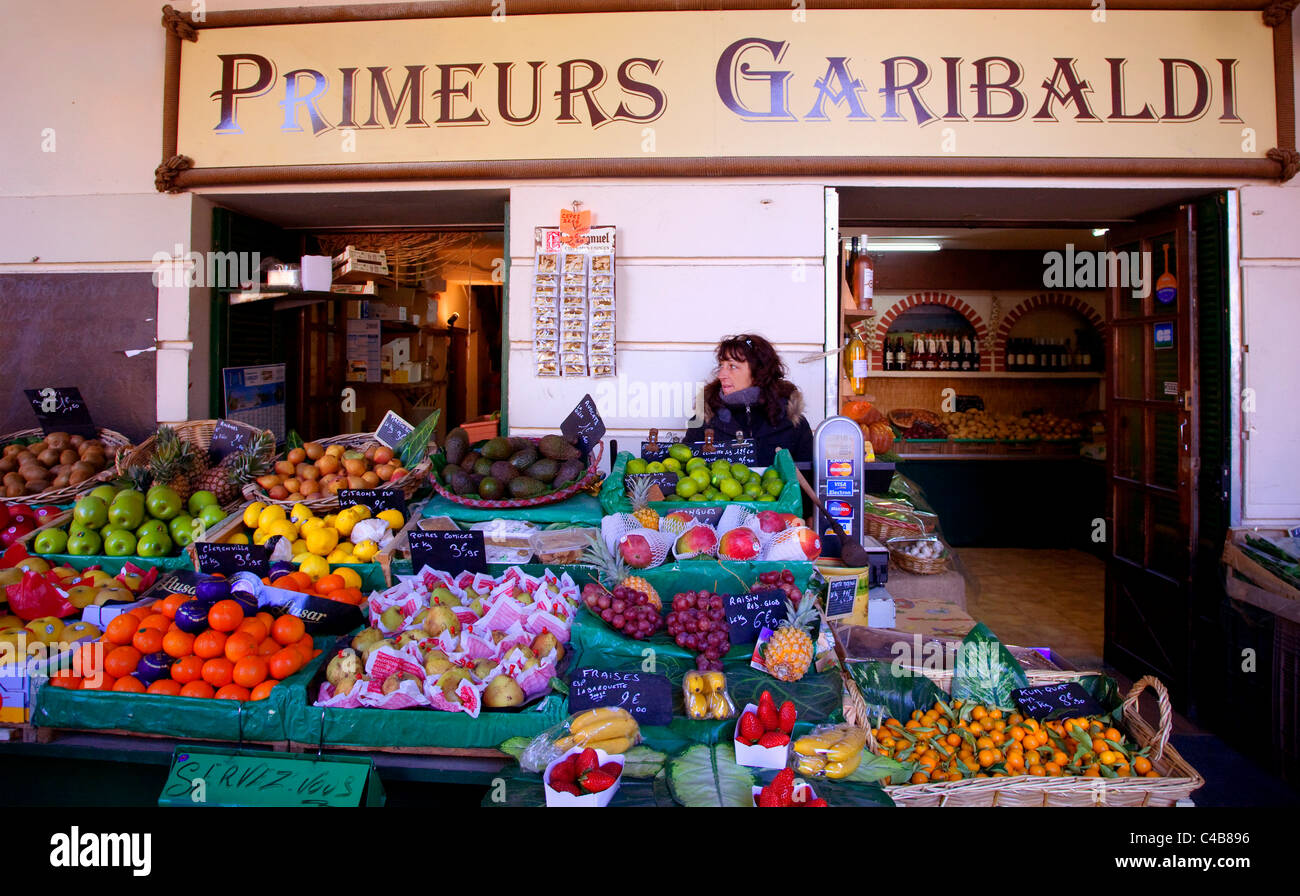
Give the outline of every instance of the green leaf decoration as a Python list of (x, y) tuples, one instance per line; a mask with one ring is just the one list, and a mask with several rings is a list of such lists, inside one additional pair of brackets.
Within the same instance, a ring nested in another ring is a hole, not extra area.
[(923, 712), (932, 707), (936, 700), (945, 699), (946, 695), (929, 678), (889, 663), (873, 661), (862, 663), (848, 663), (848, 669), (869, 711), (874, 706), (886, 707), (888, 715), (905, 722), (914, 710), (919, 709)]
[(501, 752), (505, 753), (518, 761), (525, 749), (532, 741), (531, 737), (518, 736), (510, 738), (502, 743), (498, 748)]
[(668, 768), (668, 783), (675, 801), (686, 807), (751, 807), (753, 803), (752, 788), (755, 781), (749, 770), (737, 764), (733, 746), (729, 743), (714, 746), (696, 745), (670, 761)]
[(1010, 692), (1028, 686), (1028, 680), (1022, 667), (1001, 642), (983, 623), (978, 623), (958, 647), (951, 691), (952, 698), (1004, 709), (1011, 709), (1016, 706)]
[(634, 747), (624, 754), (624, 775), (636, 778), (653, 778), (663, 770), (668, 758), (667, 754), (642, 745)]
[(304, 442), (296, 430), (291, 429), (287, 434), (286, 439), (286, 452), (303, 446)]
[(550, 685), (553, 690), (567, 697), (569, 693), (569, 688), (567, 684), (562, 678), (556, 677), (552, 677), (550, 680)]
[(435, 409), (431, 414), (418, 424), (412, 432), (398, 444), (398, 452), (402, 462), (402, 466), (408, 471), (413, 469), (424, 459), (428, 452), (428, 446), (433, 437), (442, 409)]
[(904, 784), (911, 776), (911, 766), (886, 757), (870, 753), (864, 751), (860, 764), (854, 772), (842, 780), (863, 783), (878, 783), (887, 777), (891, 778), (891, 784)]
[(881, 787), (873, 783), (858, 781), (851, 777), (835, 780), (823, 778), (816, 778), (808, 781), (819, 798), (825, 799), (830, 807), (894, 807), (894, 802)]

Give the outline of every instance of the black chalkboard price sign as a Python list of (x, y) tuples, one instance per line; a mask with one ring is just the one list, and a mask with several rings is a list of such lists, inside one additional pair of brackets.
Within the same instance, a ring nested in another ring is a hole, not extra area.
[(577, 446), (585, 457), (606, 433), (606, 427), (590, 394), (586, 394), (583, 398), (561, 425), (561, 431), (564, 436), (576, 440)]
[(693, 455), (699, 457), (709, 463), (719, 460), (724, 460), (730, 463), (738, 463), (748, 466), (754, 466), (758, 464), (756, 447), (752, 440), (737, 441), (713, 442), (711, 449), (705, 449), (705, 442), (696, 442), (691, 444)]
[(239, 572), (252, 572), (262, 578), (269, 574), (269, 555), (265, 546), (246, 544), (236, 544), (201, 542), (195, 542), (194, 546), (198, 559), (200, 572), (208, 574), (220, 574), (229, 577)]
[(630, 496), (634, 482), (640, 480), (650, 480), (659, 487), (665, 497), (676, 495), (677, 473), (667, 472), (661, 473), (629, 474), (625, 478), (625, 492)]
[(859, 581), (858, 577), (846, 577), (829, 581), (827, 588), (825, 614), (827, 618), (836, 618), (850, 615), (854, 610)]
[(674, 507), (670, 512), (675, 513), (684, 512), (700, 522), (709, 525), (716, 525), (725, 509), (721, 507), (707, 508), (688, 503), (683, 506)]
[(229, 455), (247, 448), (253, 440), (255, 432), (249, 425), (223, 419), (215, 424), (209, 447), (209, 451), (215, 460), (219, 461)]
[(98, 437), (98, 430), (77, 387), (47, 387), (39, 389), (27, 389), (23, 391), (29, 400), (44, 434), (55, 432), (66, 432), (72, 435), (79, 435), (89, 439)]
[(367, 506), (373, 515), (385, 510), (398, 510), (406, 520), (408, 509), (403, 491), (399, 489), (385, 488), (381, 489), (339, 489), (338, 496), (341, 508), (357, 505)]
[(414, 426), (390, 410), (383, 419), (375, 434), (376, 440), (387, 447), (396, 451), (400, 443), (415, 430)]
[(426, 566), (432, 569), (457, 574), (463, 571), (474, 572), (489, 572), (488, 567), (483, 532), (478, 530), (468, 531), (432, 531), (414, 530), (408, 533), (413, 568), (417, 573)]
[(1076, 682), (1060, 682), (1056, 683), (1013, 690), (1011, 695), (1025, 716), (1036, 719), (1047, 720), (1064, 717), (1104, 715), (1107, 711), (1099, 704)]
[(572, 714), (600, 707), (617, 707), (627, 710), (640, 725), (668, 725), (672, 719), (672, 687), (666, 675), (640, 672), (607, 671), (587, 668), (577, 670), (570, 682), (569, 707)]
[(764, 591), (724, 596), (724, 607), (730, 632), (730, 641), (733, 645), (756, 642), (763, 628), (775, 630), (786, 617), (785, 604), (787, 597), (783, 590), (772, 589)]

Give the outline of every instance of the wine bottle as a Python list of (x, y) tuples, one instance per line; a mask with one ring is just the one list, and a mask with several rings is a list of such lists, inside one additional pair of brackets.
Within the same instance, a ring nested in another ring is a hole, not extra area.
[(895, 370), (909, 370), (909, 361), (907, 352), (906, 341), (901, 336), (896, 340), (895, 359)]
[(868, 360), (868, 351), (865, 343), (855, 329), (849, 339), (844, 352), (844, 370), (854, 395), (865, 395), (867, 390)]
[(886, 338), (884, 348), (883, 365), (883, 369), (891, 372), (894, 368), (894, 362), (895, 356), (893, 340)]

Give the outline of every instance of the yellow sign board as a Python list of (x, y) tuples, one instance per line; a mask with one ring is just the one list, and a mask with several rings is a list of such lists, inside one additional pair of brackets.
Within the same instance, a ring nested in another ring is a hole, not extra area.
[(744, 158), (936, 158), (1261, 159), (1277, 143), (1272, 34), (1257, 11), (1109, 11), (1100, 22), (1085, 10), (875, 10), (630, 12), (321, 23), (202, 29), (197, 42), (182, 42), (177, 150), (201, 168), (525, 160)]

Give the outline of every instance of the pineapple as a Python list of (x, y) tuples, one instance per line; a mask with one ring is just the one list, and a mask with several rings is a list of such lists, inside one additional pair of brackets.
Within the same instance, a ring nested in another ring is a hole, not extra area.
[(763, 658), (768, 672), (781, 681), (797, 681), (805, 675), (813, 659), (814, 645), (808, 631), (817, 612), (815, 602), (811, 600), (802, 600), (798, 609), (787, 599), (786, 604), (787, 618), (767, 642)]
[(630, 492), (630, 500), (633, 508), (632, 515), (646, 528), (658, 531), (660, 526), (660, 517), (656, 511), (648, 506), (650, 489), (654, 484), (653, 479), (647, 477), (634, 480)]
[(268, 432), (263, 432), (249, 446), (225, 457), (217, 467), (204, 471), (196, 481), (196, 490), (207, 490), (214, 494), (219, 505), (226, 506), (239, 498), (243, 486), (269, 471), (270, 467), (266, 459), (274, 450), (273, 436)]
[(629, 568), (622, 558), (608, 550), (602, 538), (596, 536), (593, 545), (586, 548), (582, 556), (583, 562), (596, 568), (598, 577), (604, 586), (610, 590), (622, 586), (646, 594), (653, 606), (658, 610), (662, 610), (662, 600), (656, 591), (644, 577), (629, 575)]
[(196, 448), (188, 442), (181, 440), (172, 427), (163, 424), (156, 433), (153, 455), (147, 463), (155, 485), (168, 486), (179, 495), (182, 501), (186, 501), (196, 489), (195, 483), (202, 471), (207, 469), (208, 463), (205, 451)]

